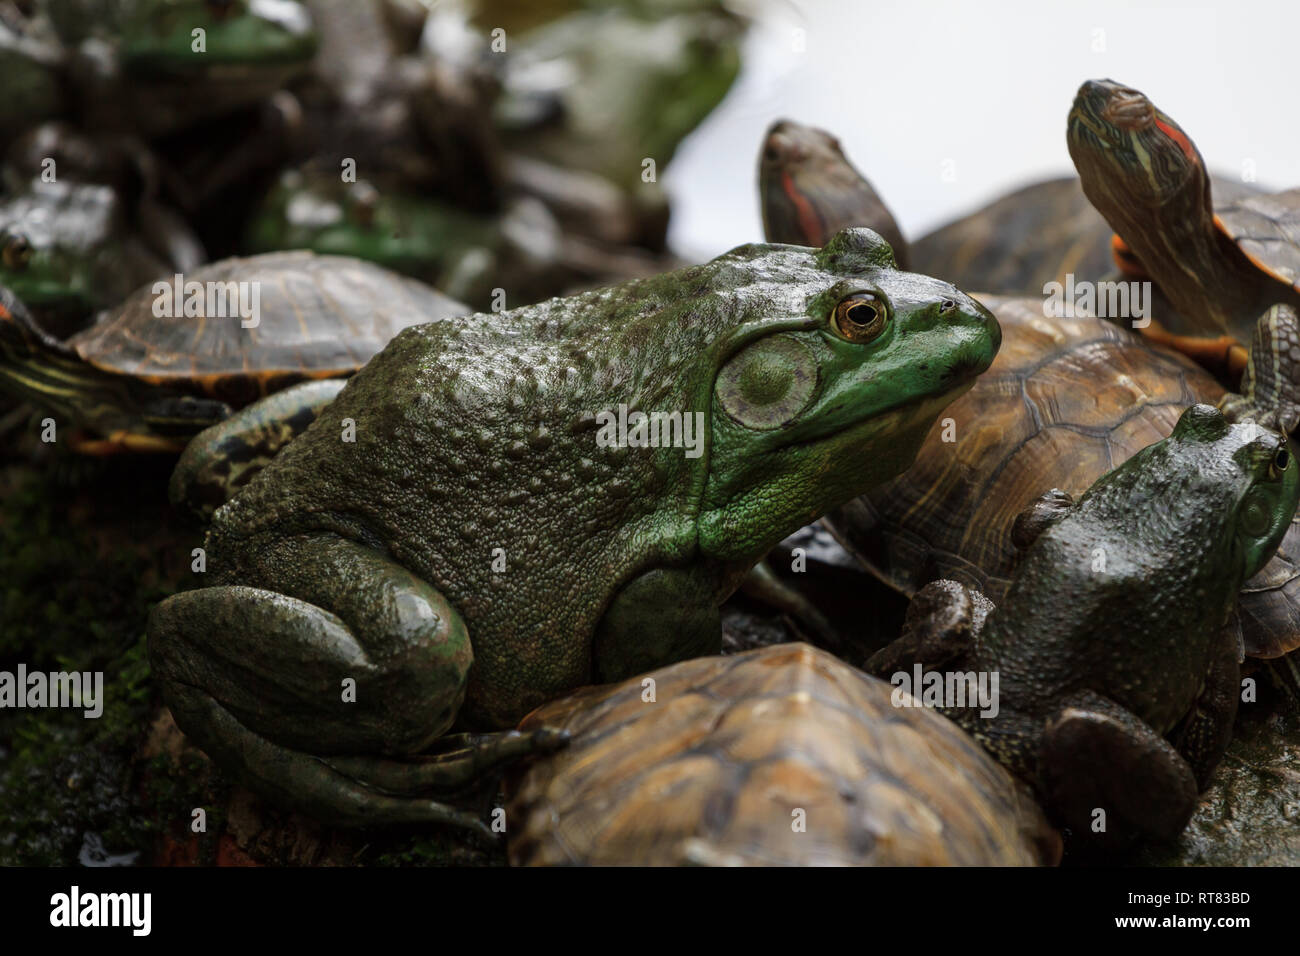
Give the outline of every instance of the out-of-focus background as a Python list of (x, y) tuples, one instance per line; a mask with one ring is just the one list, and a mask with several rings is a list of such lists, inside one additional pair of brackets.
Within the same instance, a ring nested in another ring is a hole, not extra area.
[(662, 179), (675, 205), (669, 241), (685, 259), (705, 258), (762, 235), (753, 187), (758, 141), (773, 118), (786, 117), (832, 130), (890, 207), (906, 235), (912, 239), (1022, 184), (1074, 171), (1065, 146), (1065, 116), (1080, 81), (1107, 76), (1142, 90), (1184, 127), (1217, 173), (1255, 177), (1261, 185), (1284, 189), (1300, 182), (1300, 125), (1288, 103), (1300, 87), (1296, 50), (1300, 27), (1300, 4), (1290, 0), (1239, 0), (1235, 2), (1156, 0), (1004, 0), (995, 4), (953, 0), (775, 0), (754, 5), (755, 22), (747, 37), (740, 76), (724, 102), (685, 143)]

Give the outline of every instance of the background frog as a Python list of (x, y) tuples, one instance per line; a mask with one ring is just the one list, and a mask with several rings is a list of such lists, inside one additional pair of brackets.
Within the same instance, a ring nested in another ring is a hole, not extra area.
[[(351, 823), (444, 820), (475, 826), (475, 818), (415, 794), (460, 788), (495, 763), (557, 740), (546, 731), (445, 739), (438, 757), (416, 757), (452, 727), (481, 730), (511, 726), (537, 704), (581, 684), (621, 679), (670, 662), (720, 650), (718, 606), (750, 566), (781, 538), (847, 498), (907, 467), (937, 413), (990, 364), (1001, 337), (992, 314), (945, 282), (897, 271), (888, 244), (868, 229), (841, 231), (823, 248), (745, 245), (705, 265), (506, 312), (430, 323), (403, 332), (356, 376), (314, 424), (216, 516), (206, 545), (215, 586), (180, 594), (159, 605), (150, 619), (150, 656), (178, 724), (214, 757), (243, 771), (254, 785), (328, 820)], [(698, 458), (681, 447), (599, 447), (597, 414), (620, 409), (702, 416), (707, 428)], [(340, 701), (342, 681), (356, 680), (355, 704)], [(342, 440), (351, 421), (356, 441)]]
[(998, 712), (981, 718), (979, 706), (945, 709), (1011, 770), (1036, 786), (1049, 806), (1077, 836), (1112, 848), (1145, 837), (1172, 839), (1184, 828), (1230, 738), (1239, 697), (1240, 631), (1229, 625), (1239, 587), (1271, 558), (1296, 511), (1300, 482), (1293, 450), (1283, 436), (1253, 424), (1231, 425), (1210, 405), (1194, 405), (1184, 412), (1170, 437), (1146, 448), (1098, 480), (1076, 504), (1061, 491), (1050, 493), (1019, 517), (1014, 536), (1028, 546), (1005, 599), (995, 610), (982, 595), (953, 581), (939, 580), (917, 592), (902, 637), (870, 659), (869, 670), (886, 677), (919, 661), (932, 670), (997, 673), (999, 680)]

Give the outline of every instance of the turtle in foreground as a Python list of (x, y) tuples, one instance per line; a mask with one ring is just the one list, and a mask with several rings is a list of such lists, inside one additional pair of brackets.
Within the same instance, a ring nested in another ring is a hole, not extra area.
[[(141, 287), (96, 324), (63, 341), (41, 329), (14, 294), (0, 289), (0, 387), (91, 434), (73, 441), (78, 451), (94, 454), (128, 451), (178, 452), (197, 432), (229, 417), (235, 408), (304, 380), (342, 378), (362, 366), (404, 327), (468, 312), (468, 308), (419, 283), (360, 260), (296, 252), (221, 260), (180, 278)], [(318, 390), (301, 394), (320, 402)]]
[(827, 131), (788, 120), (779, 120), (769, 127), (762, 143), (759, 167), (759, 186), (765, 236), (768, 241), (819, 247), (845, 226), (865, 226), (877, 232), (890, 244), (900, 268), (909, 269), (909, 247), (892, 214), (866, 178), (851, 165), (838, 139)]
[(1243, 198), (1225, 204), (1215, 196), (1201, 155), (1185, 132), (1142, 93), (1107, 79), (1082, 84), (1069, 115), (1067, 141), (1086, 194), (1174, 308), (1159, 315), (1143, 332), (1192, 355), (1222, 374), (1241, 368), (1241, 355), (1249, 354), (1240, 396), (1231, 396), (1223, 406), (1232, 417), (1293, 431), (1300, 421), (1300, 189)]
[(618, 684), (586, 689), (541, 707), (524, 720), (520, 728), (561, 727), (571, 735), (568, 749), (534, 760), (518, 780), (507, 809), (510, 859), (514, 865), (1029, 865), (1056, 861), (1060, 843), (1031, 797), (963, 732), (904, 693), (805, 643), (774, 645), (731, 656), (694, 658)]

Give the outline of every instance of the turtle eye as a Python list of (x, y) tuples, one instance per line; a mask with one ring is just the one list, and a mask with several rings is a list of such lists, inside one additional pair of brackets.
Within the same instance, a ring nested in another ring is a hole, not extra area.
[(13, 234), (3, 237), (3, 247), (0, 253), (0, 258), (6, 268), (17, 271), (25, 269), (32, 255), (32, 250), (29, 242), (26, 237), (19, 234)]
[(848, 341), (861, 344), (872, 341), (884, 331), (889, 316), (887, 304), (882, 298), (866, 291), (848, 295), (837, 303), (832, 318), (833, 329), (841, 337)]
[(1291, 457), (1286, 447), (1280, 447), (1277, 451), (1271, 463), (1271, 476), (1277, 478), (1288, 469), (1291, 461)]

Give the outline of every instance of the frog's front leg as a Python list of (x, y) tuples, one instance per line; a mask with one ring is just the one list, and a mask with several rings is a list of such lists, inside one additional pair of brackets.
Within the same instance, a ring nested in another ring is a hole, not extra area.
[(1231, 422), (1251, 422), (1289, 434), (1294, 433), (1300, 423), (1300, 319), (1292, 306), (1280, 304), (1272, 307), (1257, 321), (1247, 365), (1242, 378), (1240, 394), (1228, 393), (1218, 405)]
[(175, 506), (190, 513), (204, 524), (210, 522), (213, 513), (230, 499), (274, 458), (281, 448), (306, 429), (347, 384), (342, 379), (327, 379), (301, 383), (260, 400), (201, 432), (186, 447), (177, 464), (169, 484), (169, 497)]
[(1078, 842), (1108, 849), (1124, 849), (1140, 839), (1172, 840), (1179, 835), (1194, 811), (1198, 790), (1193, 770), (1174, 747), (1143, 721), (1118, 703), (1088, 690), (1069, 697), (1046, 724), (1041, 740), (1038, 765), (1039, 787), (1046, 803), (1074, 833)]
[(178, 725), (218, 762), (240, 772), (258, 792), (330, 823), (348, 825), (442, 821), (484, 829), (476, 815), (429, 798), (427, 793), (463, 793), (495, 766), (538, 748), (549, 749), (564, 742), (555, 732), (449, 738), (453, 751), (420, 755), (450, 727), (464, 696), (473, 653), (461, 618), (433, 587), (369, 548), (331, 534), (301, 535), (261, 549), (252, 576), (255, 587), (236, 585), (201, 589), (175, 595), (155, 608), (149, 620), (149, 658)]
[(635, 577), (616, 595), (597, 626), (593, 644), (593, 671), (598, 682), (620, 681), (669, 664), (694, 657), (721, 653), (721, 619), (718, 605), (721, 598), (717, 581), (693, 568), (653, 568)]

